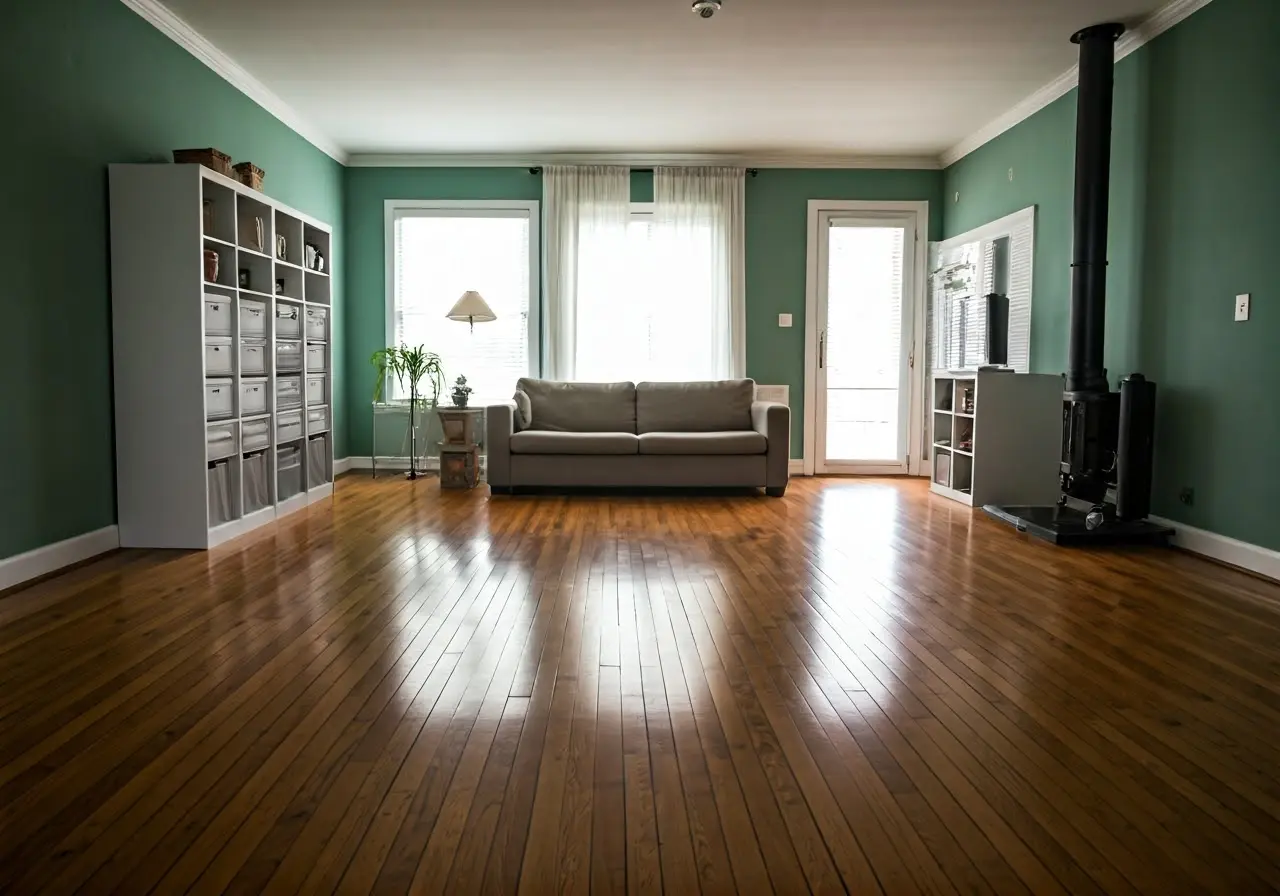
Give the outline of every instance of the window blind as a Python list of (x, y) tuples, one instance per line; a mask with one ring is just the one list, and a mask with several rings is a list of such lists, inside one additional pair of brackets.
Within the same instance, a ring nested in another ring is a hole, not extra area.
[[(406, 209), (394, 213), (393, 337), (395, 344), (420, 345), (441, 356), (446, 378), (445, 396), (458, 376), (464, 374), (473, 390), (472, 404), (506, 400), (512, 395), (517, 378), (531, 373), (531, 345), (537, 345), (537, 335), (530, 332), (530, 304), (537, 292), (530, 271), (530, 215), (526, 210)], [(479, 292), (497, 315), (495, 321), (469, 325), (448, 320), (444, 315), (467, 289)], [(407, 398), (407, 390), (395, 382), (388, 384), (391, 398)]]

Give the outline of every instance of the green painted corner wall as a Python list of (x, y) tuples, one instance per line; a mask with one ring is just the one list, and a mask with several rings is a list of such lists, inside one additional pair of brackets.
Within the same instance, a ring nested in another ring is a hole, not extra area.
[[(800, 458), (802, 449), (807, 210), (808, 199), (929, 200), (931, 240), (941, 235), (942, 220), (933, 210), (939, 206), (943, 179), (941, 171), (897, 170), (764, 169), (746, 185), (746, 256), (747, 374), (762, 383), (789, 385), (792, 411), (791, 457)], [(541, 199), (541, 179), (524, 168), (349, 168), (345, 180), (346, 292), (348, 299), (348, 400), (351, 408), (349, 442), (353, 456), (369, 456), (372, 382), (367, 358), (385, 343), (385, 201), (389, 199)], [(652, 201), (652, 174), (637, 172), (632, 175), (632, 201)], [(778, 313), (793, 313), (793, 328), (777, 327)]]
[[(1159, 384), (1153, 512), (1170, 519), (1272, 549), (1280, 549), (1280, 480), (1270, 447), (1280, 439), (1280, 413), (1274, 410), (1274, 385), (1280, 378), (1280, 293), (1273, 273), (1280, 193), (1280, 67), (1274, 63), (1274, 36), (1280, 33), (1280, 4), (1272, 0), (1215, 0), (1117, 64), (1113, 140), (1106, 358), (1113, 385), (1122, 374), (1138, 369)], [(1075, 98), (1073, 91), (945, 170), (943, 231), (948, 237), (1027, 205), (1037, 206), (1037, 220), (1031, 367), (1038, 372), (1061, 372), (1066, 364), (1071, 239)], [(1234, 295), (1253, 293), (1252, 321), (1236, 324), (1231, 317)], [(1184, 485), (1195, 489), (1195, 504), (1186, 507), (1177, 498)]]
[[(8, 123), (0, 149), (4, 216), (0, 226), (0, 264), (5, 325), (0, 331), (0, 383), (0, 559), (115, 523), (107, 194), (108, 163), (165, 160), (174, 147), (213, 145), (267, 170), (267, 193), (335, 226), (335, 265), (342, 268), (342, 168), (116, 0), (63, 0), (57, 3), (8, 3), (0, 36), (0, 120)], [(347, 427), (345, 402), (335, 402), (335, 448), (343, 457)], [(342, 291), (334, 289), (334, 332), (339, 340), (344, 329)], [(335, 384), (344, 382), (345, 365), (335, 364)]]

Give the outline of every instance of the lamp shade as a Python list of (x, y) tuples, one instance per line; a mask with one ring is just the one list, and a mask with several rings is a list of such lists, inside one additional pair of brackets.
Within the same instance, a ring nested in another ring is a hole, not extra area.
[(496, 320), (496, 315), (479, 293), (474, 291), (466, 291), (448, 312), (446, 317), (451, 320), (470, 323), (481, 322), (490, 322)]

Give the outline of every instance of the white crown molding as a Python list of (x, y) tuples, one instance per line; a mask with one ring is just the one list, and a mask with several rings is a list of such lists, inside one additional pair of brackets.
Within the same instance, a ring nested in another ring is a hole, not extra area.
[(118, 549), (120, 545), (117, 525), (107, 527), (35, 549), (0, 561), (0, 592), (40, 577), (45, 576), (104, 553)]
[(702, 166), (719, 165), (761, 168), (850, 169), (912, 169), (937, 170), (940, 166), (937, 158), (929, 156), (862, 155), (769, 153), (759, 154), (671, 153), (559, 153), (537, 154), (500, 153), (478, 154), (397, 154), (355, 153), (345, 163), (352, 167), (533, 167), (552, 165), (623, 165), (631, 167), (686, 166)]
[(1174, 529), (1173, 544), (1177, 547), (1254, 573), (1280, 582), (1280, 552), (1156, 516), (1151, 516), (1151, 521)]
[[(940, 167), (947, 167), (1052, 103), (1078, 85), (1078, 65), (1073, 67), (1039, 89), (998, 117), (963, 139), (943, 153), (939, 159)], [(1127, 56), (1208, 4), (1213, 0), (1173, 0), (1139, 24), (1128, 30), (1117, 42), (1115, 53), (1117, 61)]]
[(188, 23), (156, 0), (120, 0), (123, 4), (191, 54), (221, 77), (321, 151), (343, 164), (347, 164), (347, 153), (326, 134), (260, 81), (199, 33)]

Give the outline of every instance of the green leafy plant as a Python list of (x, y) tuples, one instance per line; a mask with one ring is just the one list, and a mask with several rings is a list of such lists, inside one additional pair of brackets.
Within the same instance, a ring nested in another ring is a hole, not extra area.
[[(410, 479), (417, 479), (416, 460), (416, 414), (419, 409), (424, 410), (437, 408), (440, 393), (444, 387), (445, 376), (440, 357), (434, 353), (429, 352), (421, 345), (411, 347), (403, 344), (399, 346), (388, 346), (373, 353), (370, 360), (377, 373), (373, 401), (378, 403), (383, 399), (385, 384), (389, 376), (394, 376), (397, 382), (409, 390), (410, 430)], [(424, 378), (430, 383), (432, 392), (429, 406), (419, 392)]]
[(452, 397), (455, 407), (462, 408), (466, 408), (468, 404), (469, 398), (474, 390), (468, 384), (465, 376), (459, 375), (452, 390)]

